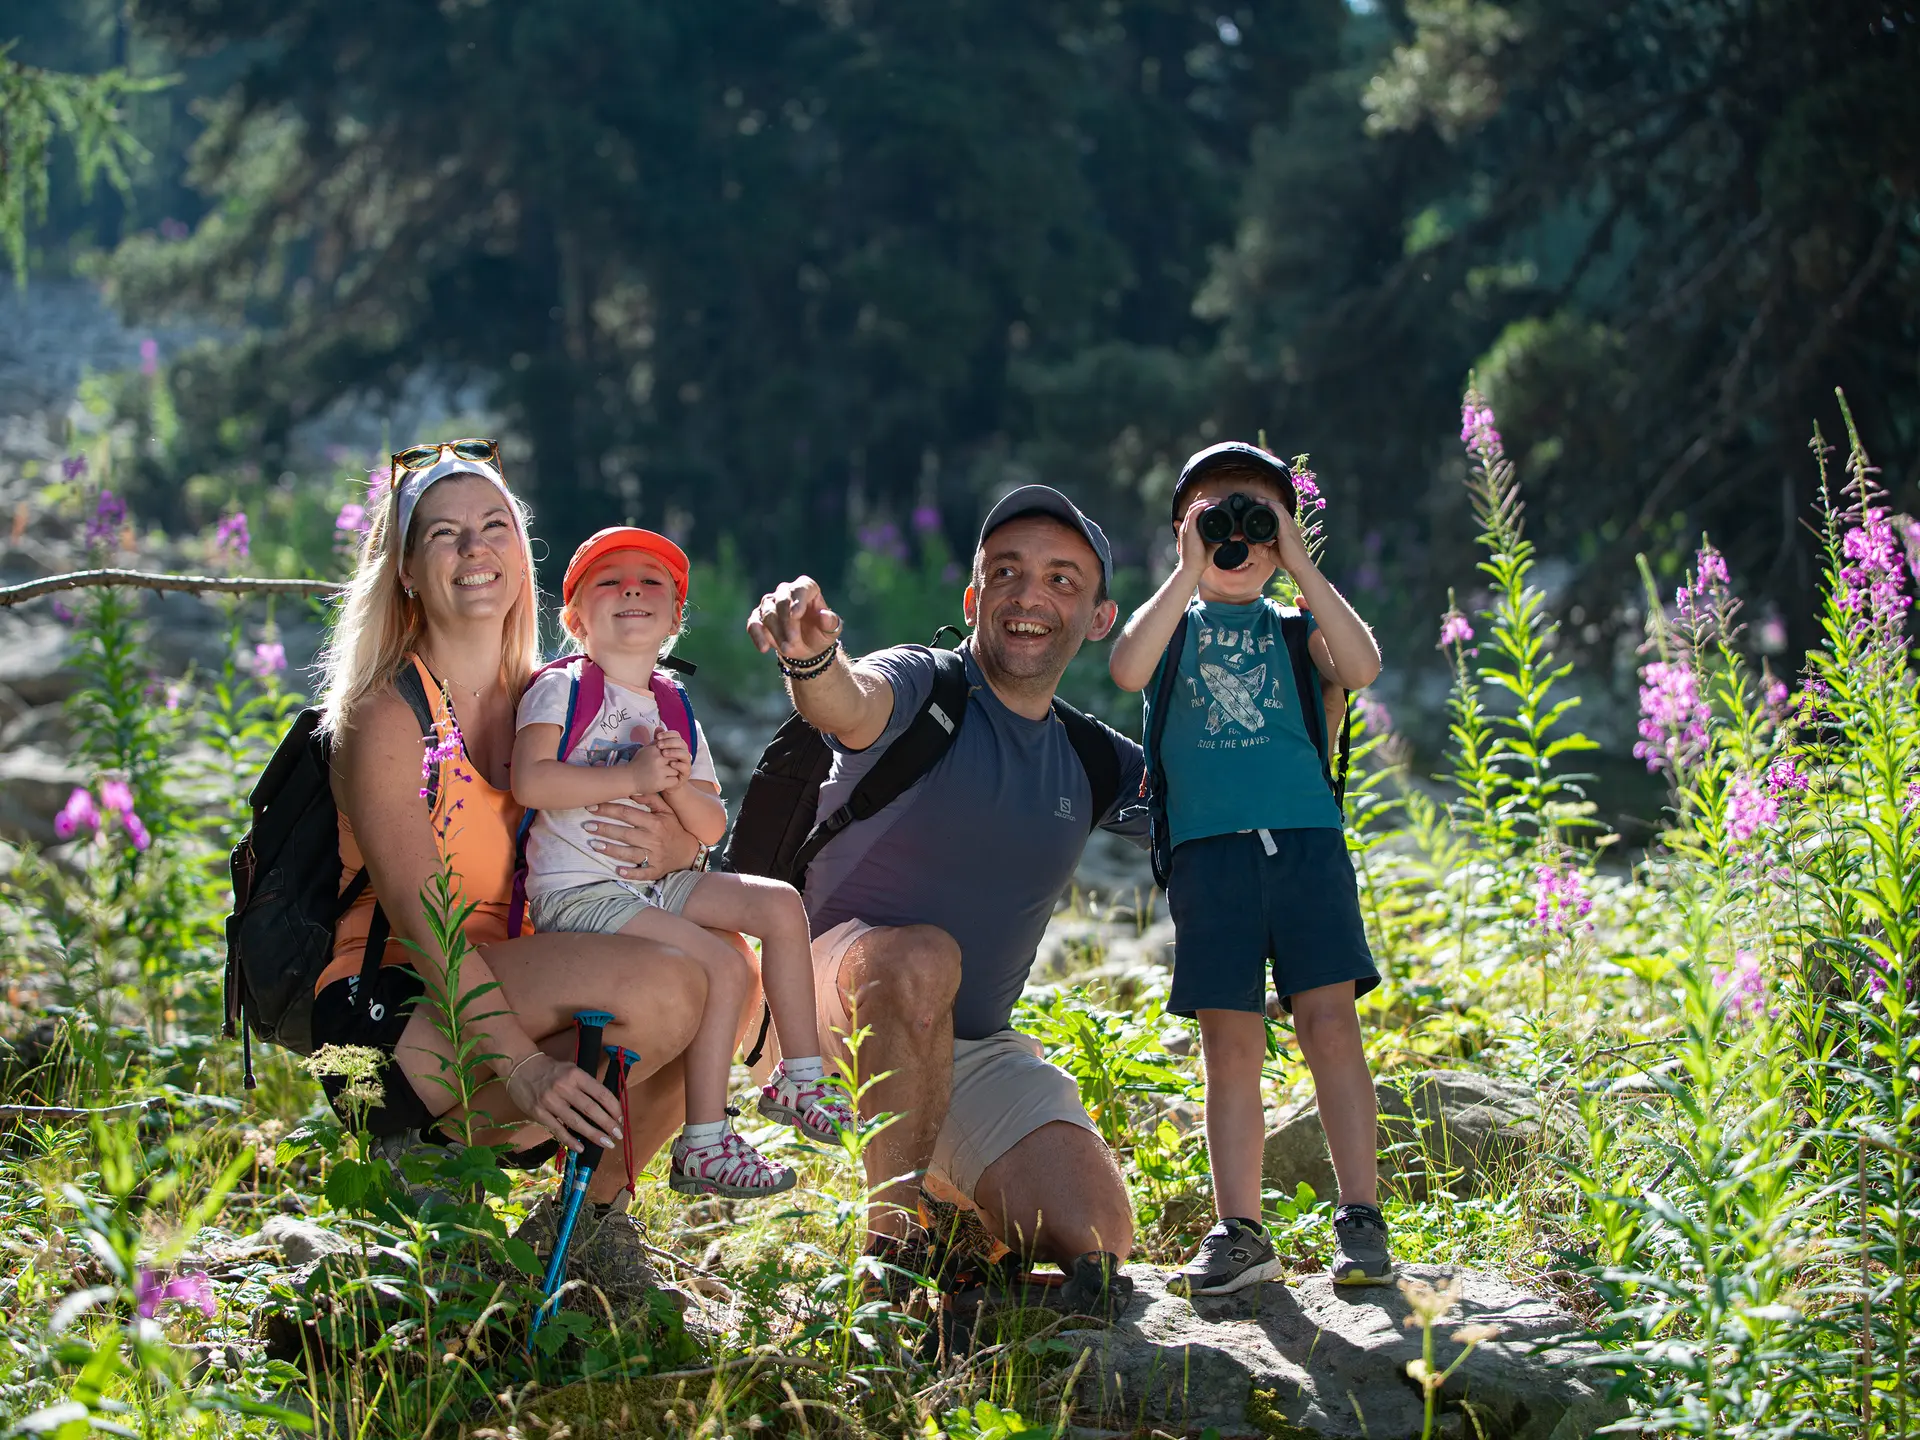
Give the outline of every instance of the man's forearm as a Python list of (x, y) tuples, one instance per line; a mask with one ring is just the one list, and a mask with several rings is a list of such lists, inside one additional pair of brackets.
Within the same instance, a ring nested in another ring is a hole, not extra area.
[[(884, 679), (857, 671), (842, 651), (820, 673), (805, 678), (788, 677), (787, 687), (796, 711), (819, 731), (839, 737), (859, 734), (871, 727), (879, 690), (888, 690), (887, 714), (891, 714), (890, 689)], [(882, 728), (886, 715), (879, 717)]]

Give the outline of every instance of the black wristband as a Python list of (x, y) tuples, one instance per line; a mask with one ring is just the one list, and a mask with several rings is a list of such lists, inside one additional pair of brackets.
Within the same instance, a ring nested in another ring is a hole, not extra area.
[(837, 637), (825, 650), (811, 657), (790, 661), (784, 656), (780, 657), (780, 667), (784, 676), (795, 679), (809, 678), (825, 670), (831, 663), (840, 648)]

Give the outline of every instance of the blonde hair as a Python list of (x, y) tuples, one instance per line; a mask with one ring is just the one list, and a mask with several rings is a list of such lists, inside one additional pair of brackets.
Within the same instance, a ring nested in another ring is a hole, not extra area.
[[(360, 702), (392, 683), (404, 660), (418, 649), (426, 631), (424, 610), (418, 599), (407, 597), (400, 576), (401, 561), (409, 551), (406, 539), (394, 533), (395, 488), (390, 485), (360, 546), (356, 568), (318, 662), (323, 677), (321, 730), (334, 737), (350, 727)], [(538, 603), (526, 508), (517, 496), (505, 492), (516, 523), (523, 564), (523, 587), (503, 621), (501, 681), (516, 703), (538, 662)]]

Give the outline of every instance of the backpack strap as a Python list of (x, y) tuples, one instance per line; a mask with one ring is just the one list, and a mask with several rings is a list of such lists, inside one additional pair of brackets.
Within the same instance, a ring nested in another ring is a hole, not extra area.
[(568, 663), (579, 660), (572, 674), (561, 742), (556, 757), (564, 763), (573, 752), (597, 719), (605, 698), (606, 677), (603, 668), (584, 656), (568, 657)]
[(806, 869), (824, 846), (848, 826), (876, 814), (927, 774), (950, 749), (964, 719), (969, 695), (964, 652), (934, 650), (935, 671), (928, 697), (911, 721), (856, 785), (848, 800), (832, 814), (817, 823), (795, 857), (792, 880), (796, 888), (804, 890)]
[(1151, 705), (1144, 746), (1146, 761), (1145, 783), (1149, 810), (1150, 859), (1155, 880), (1164, 890), (1170, 877), (1171, 851), (1167, 806), (1167, 782), (1161, 759), (1163, 737), (1178, 683), (1180, 662), (1189, 628), (1190, 611), (1183, 611), (1164, 654)]
[(1311, 656), (1309, 648), (1311, 626), (1306, 614), (1296, 611), (1281, 611), (1281, 630), (1289, 655), (1306, 732), (1320, 759), (1323, 778), (1339, 799), (1344, 787), (1344, 744), (1340, 782), (1336, 783), (1330, 751), (1320, 673)]
[(688, 746), (690, 757), (698, 755), (698, 732), (690, 699), (684, 687), (675, 678), (656, 666), (650, 681), (650, 688), (664, 726), (678, 734)]
[(1119, 798), (1121, 772), (1115, 732), (1098, 720), (1084, 714), (1056, 696), (1053, 702), (1053, 711), (1064, 727), (1087, 777), (1092, 795), (1092, 813), (1088, 825), (1089, 833), (1098, 828)]
[[(437, 738), (437, 716), (422, 676), (424, 663), (411, 656), (395, 677), (396, 689), (409, 706), (421, 728), (423, 742), (430, 736)], [(360, 973), (359, 999), (364, 1000), (380, 968), (392, 927), (377, 898), (371, 913)], [(349, 882), (342, 894), (341, 914), (366, 887), (369, 877), (364, 866)], [(424, 799), (430, 816), (437, 801), (440, 776), (437, 766), (425, 779)]]

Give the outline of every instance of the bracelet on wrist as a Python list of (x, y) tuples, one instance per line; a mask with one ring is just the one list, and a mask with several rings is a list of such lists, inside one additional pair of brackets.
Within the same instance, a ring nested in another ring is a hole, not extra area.
[(783, 675), (791, 679), (807, 679), (822, 672), (830, 666), (839, 649), (839, 641), (836, 637), (826, 649), (816, 655), (799, 660), (788, 660), (785, 656), (780, 657), (780, 666)]
[(537, 1048), (520, 1058), (508, 1071), (503, 1079), (503, 1083), (509, 1085), (519, 1069), (531, 1060), (545, 1053)]

